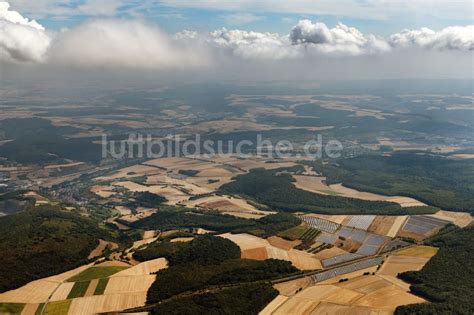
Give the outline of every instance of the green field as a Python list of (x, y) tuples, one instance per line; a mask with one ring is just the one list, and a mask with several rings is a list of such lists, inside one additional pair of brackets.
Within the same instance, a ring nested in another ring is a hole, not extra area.
[(84, 296), (90, 283), (90, 281), (83, 281), (81, 282), (75, 282), (73, 287), (70, 292), (67, 298), (70, 299)]
[(304, 225), (301, 225), (294, 227), (284, 231), (277, 235), (281, 237), (290, 240), (296, 240), (300, 238), (303, 234), (307, 232), (310, 228)]
[(0, 314), (21, 314), (22, 311), (25, 305), (26, 304), (14, 303), (0, 303)]
[(89, 281), (95, 279), (99, 279), (106, 278), (118, 272), (128, 268), (129, 267), (115, 266), (110, 266), (106, 267), (91, 267), (72, 277), (67, 280), (68, 282), (72, 282)]
[(72, 301), (73, 300), (62, 300), (64, 301), (59, 301), (51, 302), (47, 304), (43, 313), (45, 315), (63, 315), (68, 313), (70, 305)]
[(94, 295), (102, 295), (104, 293), (108, 283), (109, 279), (107, 278), (102, 278), (104, 279), (100, 279), (98, 283), (94, 292)]

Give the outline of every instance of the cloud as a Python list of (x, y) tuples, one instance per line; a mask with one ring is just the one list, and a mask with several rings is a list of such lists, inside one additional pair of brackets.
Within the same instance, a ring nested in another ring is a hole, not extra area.
[(6, 59), (16, 61), (29, 61), (40, 62), (44, 59), (50, 45), (51, 39), (49, 35), (45, 32), (45, 28), (35, 21), (26, 18), (16, 11), (11, 11), (9, 3), (5, 2), (0, 2), (0, 59)]
[(51, 61), (81, 66), (112, 66), (146, 68), (158, 68), (179, 69), (205, 65), (209, 62), (205, 53), (201, 54), (199, 50), (184, 43), (177, 43), (158, 28), (145, 22), (134, 20), (121, 20), (112, 19), (108, 20), (96, 20), (87, 22), (62, 34), (55, 40), (51, 53)]
[(337, 24), (334, 28), (330, 29), (323, 23), (314, 23), (308, 20), (300, 20), (297, 25), (293, 27), (289, 36), (293, 45), (307, 45), (310, 49), (320, 53), (346, 55), (358, 55), (380, 53), (389, 51), (390, 47), (384, 39), (376, 37), (373, 35), (365, 35), (355, 28), (347, 26), (341, 23)]
[(242, 25), (247, 24), (264, 19), (264, 17), (249, 13), (236, 13), (234, 14), (228, 14), (223, 16), (224, 19), (227, 24), (232, 25)]
[(82, 13), (86, 15), (93, 16), (111, 16), (115, 15), (118, 9), (122, 4), (122, 0), (88, 0), (80, 5), (76, 8)]
[(287, 39), (276, 33), (266, 33), (238, 30), (228, 30), (225, 28), (211, 32), (207, 41), (216, 48), (225, 50), (236, 56), (246, 59), (263, 59), (276, 60), (299, 57), (300, 53), (298, 50), (291, 46)]
[(390, 40), (391, 45), (395, 47), (405, 47), (416, 46), (428, 49), (445, 50), (453, 50), (470, 51), (474, 50), (474, 25), (470, 25), (466, 26), (453, 26), (445, 28), (438, 32), (435, 31), (428, 28), (422, 28), (418, 30), (403, 30), (402, 32), (391, 35)]

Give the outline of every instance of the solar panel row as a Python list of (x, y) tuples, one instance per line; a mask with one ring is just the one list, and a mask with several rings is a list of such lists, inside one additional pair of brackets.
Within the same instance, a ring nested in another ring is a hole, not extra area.
[(339, 229), (340, 225), (334, 222), (314, 217), (306, 216), (301, 216), (300, 218), (307, 224), (311, 227), (321, 231), (332, 233), (333, 233)]
[(378, 265), (382, 263), (383, 259), (382, 257), (378, 257), (374, 258), (371, 258), (361, 261), (356, 262), (352, 264), (344, 266), (321, 272), (317, 274), (312, 277), (314, 282), (317, 283), (341, 275), (353, 272), (374, 266)]

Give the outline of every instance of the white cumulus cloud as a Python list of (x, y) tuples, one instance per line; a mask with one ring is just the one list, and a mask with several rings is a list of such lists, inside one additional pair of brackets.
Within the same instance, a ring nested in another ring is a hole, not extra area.
[(377, 37), (373, 35), (365, 35), (355, 28), (347, 26), (341, 23), (337, 24), (334, 28), (329, 28), (323, 23), (314, 23), (309, 20), (301, 20), (293, 28), (289, 36), (293, 45), (306, 45), (309, 49), (319, 53), (343, 55), (360, 55), (386, 52), (390, 50), (390, 45), (382, 38)]
[(403, 30), (402, 32), (391, 35), (390, 42), (394, 47), (404, 47), (417, 46), (428, 49), (447, 50), (453, 50), (470, 51), (474, 50), (474, 25), (470, 25), (466, 26), (453, 26), (445, 28), (437, 32), (428, 28), (422, 28), (418, 30)]
[(24, 17), (18, 12), (10, 10), (10, 5), (6, 2), (0, 2), (0, 60), (5, 59), (19, 61), (32, 61), (36, 62), (43, 61), (49, 48), (51, 41), (50, 36), (45, 32), (45, 28), (34, 20), (30, 20)]
[(246, 59), (267, 59), (274, 60), (299, 57), (300, 53), (299, 50), (292, 47), (286, 38), (276, 33), (266, 33), (238, 30), (228, 30), (225, 28), (211, 32), (208, 42), (216, 48), (225, 50), (230, 52), (234, 55)]

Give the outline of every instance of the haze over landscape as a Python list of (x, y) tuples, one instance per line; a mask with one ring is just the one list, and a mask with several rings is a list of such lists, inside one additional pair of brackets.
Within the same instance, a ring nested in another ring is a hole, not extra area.
[(299, 0), (289, 1), (268, 0), (202, 1), (170, 0), (151, 1), (95, 0), (0, 1), (0, 270), (0, 314), (375, 314), (474, 314), (473, 224), (474, 202), (474, 30), (472, 1)]

